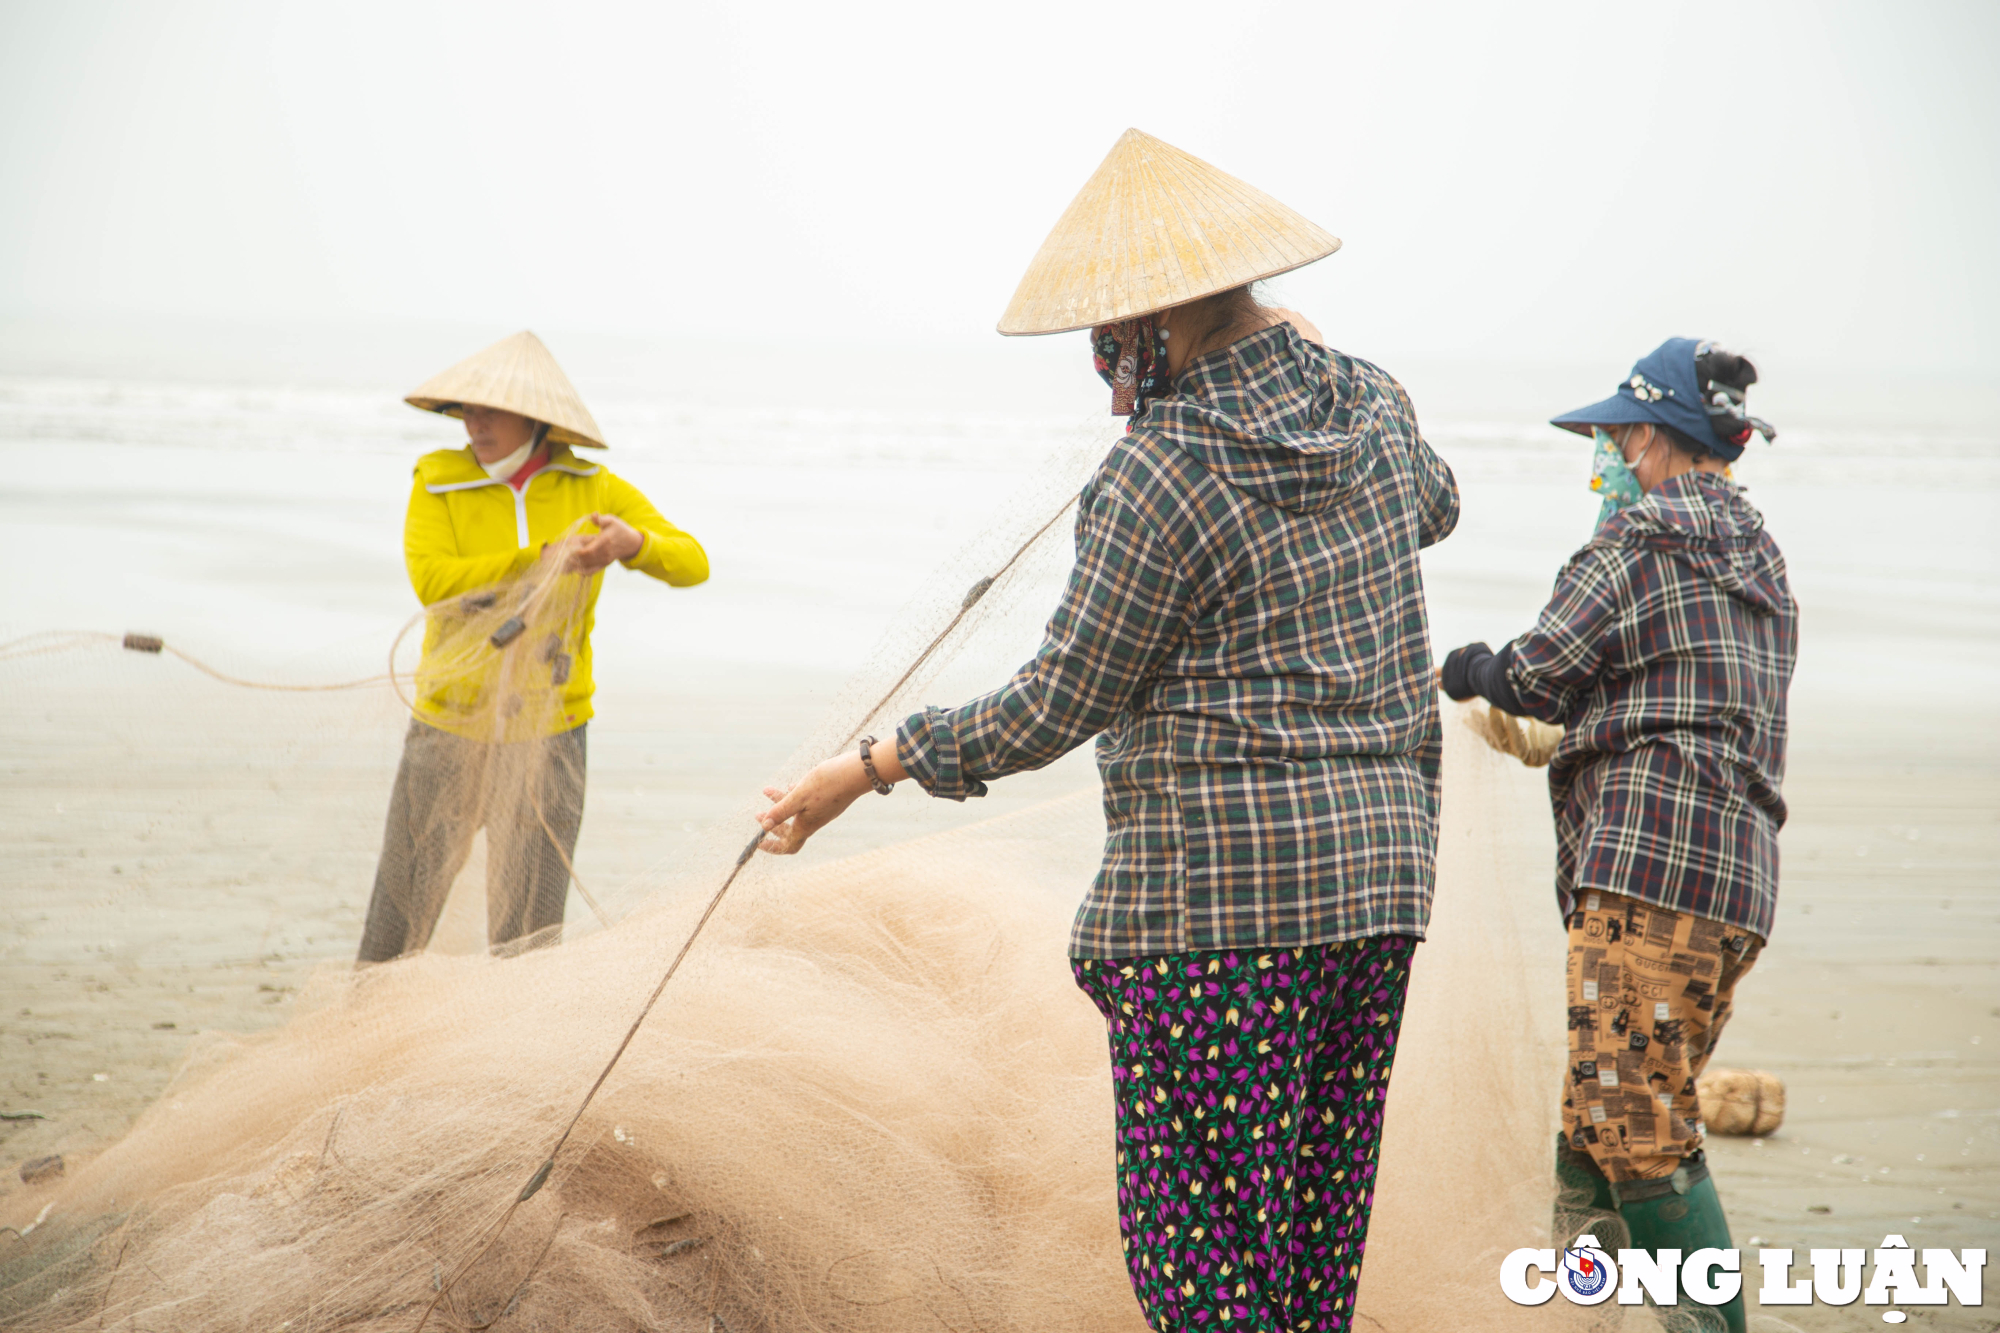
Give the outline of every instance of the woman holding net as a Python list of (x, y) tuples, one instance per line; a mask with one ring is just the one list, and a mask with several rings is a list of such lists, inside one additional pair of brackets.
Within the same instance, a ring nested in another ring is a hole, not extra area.
[[(1641, 1251), (1731, 1249), (1730, 1230), (1706, 1161), (1697, 1081), (1729, 1017), (1736, 988), (1755, 964), (1775, 922), (1787, 730), (1787, 694), (1797, 655), (1798, 613), (1781, 551), (1729, 470), (1755, 434), (1776, 432), (1746, 410), (1746, 392), (1759, 378), (1752, 362), (1711, 342), (1673, 337), (1636, 363), (1612, 396), (1551, 421), (1595, 441), (1592, 488), (1604, 496), (1596, 534), (1566, 564), (1536, 625), (1495, 652), (1481, 641), (1451, 651), (1440, 674), (1446, 694), (1566, 727), (1548, 772), (1557, 834), (1557, 895), (1567, 928), (1568, 1060), (1557, 1159), (1557, 1240), (1566, 1242), (1587, 1226), (1614, 1249), (1610, 1221)], [(1746, 1327), (1740, 1294), (1719, 1306), (1719, 1323), (1733, 1333)]]
[(1117, 1110), (1120, 1225), (1134, 1288), (1153, 1328), (1347, 1329), (1367, 1230), (1384, 1103), (1413, 951), (1427, 924), (1434, 877), (1440, 736), (1417, 551), (1450, 533), (1459, 509), (1453, 475), (1422, 439), (1405, 392), (1380, 369), (1330, 349), (1297, 313), (1260, 305), (1249, 284), (1330, 255), (1340, 242), (1270, 197), (1135, 129), (1124, 135), (1045, 241), (999, 327), (1010, 335), (1090, 329), (1094, 359), (1129, 427), (1080, 496), (1074, 567), (1039, 652), (1000, 689), (953, 709), (931, 707), (903, 722), (892, 745), (870, 739), (814, 768), (763, 816), (766, 851), (791, 854), (861, 795), (911, 777), (933, 796), (963, 801), (1003, 775), (1041, 767), (1095, 736), (1108, 826), (1104, 863), (1077, 917), (1070, 946), (1076, 976), (1109, 1024)]
[[(550, 938), (563, 919), (584, 798), (587, 729), (594, 691), (590, 639), (600, 575), (614, 561), (675, 586), (697, 585), (708, 577), (708, 559), (696, 539), (667, 522), (635, 486), (574, 454), (575, 447), (606, 448), (600, 430), (553, 356), (532, 332), (522, 331), (446, 370), (407, 396), (411, 406), (464, 419), (466, 446), (431, 452), (418, 461), (405, 524), (405, 556), (411, 584), (429, 614), (416, 698), (385, 826), (384, 841), (357, 961), (366, 965), (425, 948), (479, 827), (488, 830), (487, 893), (489, 946)], [(557, 614), (516, 647), (524, 621), (507, 618), (520, 602), (500, 603), (501, 589), (526, 594), (538, 568), (572, 582)], [(470, 637), (476, 650), (460, 661), (452, 649)], [(535, 678), (499, 687), (503, 671)], [(537, 705), (509, 710), (528, 695)]]

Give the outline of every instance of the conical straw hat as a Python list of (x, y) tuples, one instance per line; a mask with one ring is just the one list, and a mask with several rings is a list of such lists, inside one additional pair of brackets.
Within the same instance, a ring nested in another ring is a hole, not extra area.
[(463, 404), (472, 404), (515, 412), (551, 426), (547, 438), (577, 446), (607, 448), (600, 429), (546, 346), (533, 332), (524, 330), (494, 344), (437, 375), (406, 396), (405, 402), (422, 409), (461, 418)]
[(1255, 188), (1137, 129), (1128, 129), (1061, 217), (1035, 257), (997, 328), (1004, 335), (1048, 334), (1091, 327), (1163, 309), (1303, 266), (1337, 251), (1340, 240)]

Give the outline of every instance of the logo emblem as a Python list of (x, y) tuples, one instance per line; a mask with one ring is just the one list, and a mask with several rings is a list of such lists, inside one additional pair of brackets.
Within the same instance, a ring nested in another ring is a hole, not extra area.
[(1578, 1236), (1576, 1246), (1563, 1250), (1558, 1279), (1564, 1294), (1573, 1304), (1594, 1305), (1610, 1298), (1617, 1282), (1615, 1266), (1609, 1255), (1599, 1247), (1597, 1239), (1591, 1235)]

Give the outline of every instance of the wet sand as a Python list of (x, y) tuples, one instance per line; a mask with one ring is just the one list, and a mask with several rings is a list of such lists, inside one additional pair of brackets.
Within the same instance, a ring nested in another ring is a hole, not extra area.
[[(23, 1190), (18, 1164), (54, 1153), (78, 1158), (119, 1137), (199, 1044), (282, 1024), (313, 968), (349, 966), (360, 934), (403, 724), (393, 697), (249, 695), (210, 684), (176, 666), (110, 651), (53, 664), (37, 682), (38, 708), (0, 713), (0, 856), (8, 885), (0, 906), (0, 1114), (42, 1118), (0, 1119), (0, 1206)], [(690, 670), (674, 692), (601, 700), (591, 740), (589, 793), (576, 870), (613, 918), (715, 865), (717, 841), (748, 838), (752, 800), (833, 698), (841, 680), (743, 668), (724, 674)], [(810, 850), (827, 860), (1023, 808), (1096, 782), (1087, 750), (966, 804), (930, 801), (907, 788), (825, 831)], [(477, 848), (432, 941), (443, 952), (469, 952), (485, 946)], [(162, 669), (179, 674), (164, 716), (158, 688), (122, 694), (118, 680), (157, 680)], [(572, 890), (566, 916), (571, 932), (597, 929), (589, 908)], [(661, 697), (703, 699), (699, 710), (659, 704)], [(620, 1010), (644, 997), (611, 995), (606, 1005)], [(274, 755), (271, 737), (292, 736)]]
[[(397, 735), (393, 706), (377, 701), (318, 702), (323, 723), (349, 719), (258, 774), (253, 756), (222, 743), (175, 745), (169, 720), (125, 718), (132, 732), (161, 740), (157, 755), (115, 751), (101, 696), (80, 686), (75, 706), (98, 717), (99, 744), (75, 746), (77, 720), (53, 702), (37, 716), (7, 715), (8, 764), (0, 775), (0, 854), (10, 868), (0, 996), (0, 1112), (45, 1118), (0, 1120), (0, 1204), (33, 1203), (15, 1168), (50, 1153), (78, 1161), (120, 1135), (192, 1052), (284, 1021), (313, 967), (345, 966), (357, 937)], [(2000, 959), (2000, 772), (1984, 749), (1993, 719), (1974, 717), (1898, 755), (1881, 750), (1879, 720), (1804, 707), (1794, 754), (1780, 927), (1747, 983), (1717, 1062), (1778, 1072), (1789, 1091), (1785, 1125), (1764, 1140), (1716, 1138), (1710, 1147), (1739, 1245), (1872, 1247), (1893, 1232), (1918, 1247), (1990, 1245), (2000, 1234)], [(579, 865), (616, 913), (694, 854), (808, 727), (834, 686), (745, 671), (683, 682), (709, 705), (665, 731), (629, 709), (593, 743), (591, 795)], [(1086, 753), (960, 807), (900, 793), (837, 824), (817, 850), (828, 858), (1016, 808), (1093, 782)], [(1800, 1329), (1878, 1327), (1879, 1309), (1770, 1311)], [(1992, 1329), (1988, 1312), (1912, 1310), (1913, 1327)], [(244, 735), (262, 734), (261, 711), (300, 707), (281, 698), (226, 699)], [(456, 899), (439, 944), (477, 948), (477, 919)], [(182, 725), (213, 728), (208, 709), (196, 709)], [(588, 930), (587, 909), (572, 895), (570, 919)]]

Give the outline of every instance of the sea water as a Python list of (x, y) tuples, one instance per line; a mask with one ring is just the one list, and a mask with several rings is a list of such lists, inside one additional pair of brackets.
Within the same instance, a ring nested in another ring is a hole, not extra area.
[[(50, 629), (149, 630), (245, 667), (345, 670), (369, 665), (417, 605), (402, 571), (400, 530), (417, 455), (463, 443), (459, 423), (409, 409), (389, 387), (342, 389), (0, 376), (0, 517), (17, 565), (0, 589), (0, 629), (8, 637)], [(595, 644), (608, 673), (662, 651), (684, 660), (830, 671), (850, 670), (932, 568), (991, 517), (1061, 443), (1116, 435), (1108, 419), (810, 406), (723, 408), (635, 396), (592, 405), (615, 449), (599, 456), (709, 550), (714, 574), (701, 590), (669, 594), (609, 578)], [(1736, 470), (1785, 552), (1805, 619), (1799, 686), (1890, 706), (1922, 692), (1982, 694), (2000, 683), (1993, 647), (2000, 642), (2000, 431), (1972, 427), (1901, 430), (1835, 425), (1786, 429), (1774, 447), (1757, 440)], [(1538, 420), (1442, 418), (1423, 420), (1427, 438), (1455, 469), (1464, 503), (1457, 532), (1424, 556), (1433, 632), (1440, 650), (1475, 637), (1497, 644), (1529, 626), (1562, 563), (1589, 535), (1599, 500), (1588, 488), (1587, 444)]]

